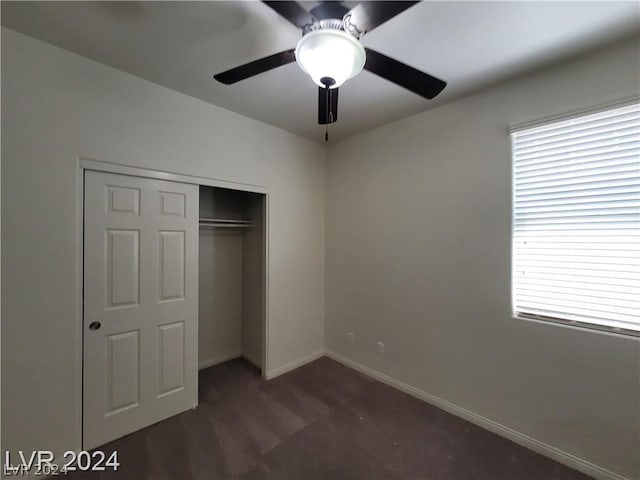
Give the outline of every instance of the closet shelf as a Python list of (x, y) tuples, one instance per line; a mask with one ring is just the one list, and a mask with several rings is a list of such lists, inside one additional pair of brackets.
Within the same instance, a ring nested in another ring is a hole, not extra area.
[(246, 220), (231, 219), (209, 218), (201, 218), (199, 219), (200, 223), (207, 222), (223, 223), (236, 224), (250, 224), (253, 222)]
[(252, 227), (252, 222), (245, 220), (224, 219), (210, 218), (199, 218), (199, 227), (226, 228), (248, 228)]
[(253, 226), (251, 225), (240, 225), (220, 223), (200, 223), (199, 226), (201, 228), (250, 228)]

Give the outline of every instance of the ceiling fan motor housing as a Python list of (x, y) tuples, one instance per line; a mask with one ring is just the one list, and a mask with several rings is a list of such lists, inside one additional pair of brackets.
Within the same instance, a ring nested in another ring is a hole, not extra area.
[(344, 30), (344, 25), (342, 19), (322, 19), (307, 25), (303, 28), (303, 36), (313, 31), (324, 30)]

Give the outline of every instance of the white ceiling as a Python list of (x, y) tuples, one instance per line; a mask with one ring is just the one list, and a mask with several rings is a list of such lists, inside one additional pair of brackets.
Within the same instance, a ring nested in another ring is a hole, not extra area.
[[(258, 120), (319, 141), (323, 138), (324, 127), (317, 125), (317, 88), (296, 64), (291, 64), (230, 86), (225, 86), (212, 79), (213, 74), (276, 52), (295, 47), (300, 31), (262, 3), (254, 1), (222, 2), (12, 2), (2, 1), (2, 25), (167, 87)], [(491, 2), (425, 1), (412, 7), (362, 38), (362, 44), (447, 81), (449, 86), (436, 99), (429, 101), (365, 71), (341, 87), (337, 123), (329, 127), (331, 138), (337, 140), (426, 110), (497, 82), (623, 37), (640, 34), (640, 3), (636, 1), (539, 1), (535, 2), (513, 1)], [(301, 2), (307, 10), (317, 2)]]

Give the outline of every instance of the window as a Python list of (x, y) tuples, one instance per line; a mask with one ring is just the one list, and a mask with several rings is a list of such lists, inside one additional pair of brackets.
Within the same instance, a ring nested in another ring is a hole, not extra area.
[(513, 169), (512, 298), (514, 314), (521, 317), (562, 322), (640, 335), (640, 104), (634, 104), (512, 132)]

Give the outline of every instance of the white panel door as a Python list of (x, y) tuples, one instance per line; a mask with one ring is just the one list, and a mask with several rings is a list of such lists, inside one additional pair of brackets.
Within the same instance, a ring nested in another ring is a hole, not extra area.
[(176, 414), (197, 405), (197, 338), (198, 186), (99, 172), (87, 171), (85, 176), (84, 247), (84, 292), (83, 449), (90, 449)]

